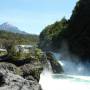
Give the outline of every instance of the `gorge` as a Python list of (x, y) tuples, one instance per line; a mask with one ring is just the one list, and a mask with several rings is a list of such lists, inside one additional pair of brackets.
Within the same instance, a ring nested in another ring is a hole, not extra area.
[(76, 5), (69, 20), (68, 20), (64, 18), (60, 21), (58, 21), (51, 25), (49, 25), (41, 32), (40, 37), (40, 47), (45, 51), (49, 51), (49, 50), (55, 53), (57, 53), (55, 56), (60, 64), (61, 64), (64, 71), (63, 74), (54, 74), (51, 72), (46, 71), (41, 74), (41, 78), (40, 82), (41, 86), (42, 84), (43, 90), (79, 90), (89, 90), (90, 88), (90, 0), (79, 0)]
[[(5, 30), (0, 30), (0, 44), (1, 48), (0, 55), (0, 90), (90, 90), (90, 0), (78, 0), (70, 18), (68, 21), (65, 17), (58, 21), (44, 28), (40, 34), (41, 35), (27, 34), (28, 33), (17, 31), (19, 30), (17, 27), (13, 27), (5, 22), (2, 26), (1, 24), (1, 29), (5, 28), (3, 29)], [(14, 33), (8, 31), (12, 31), (14, 30), (16, 31)], [(18, 46), (16, 51), (16, 46)], [(12, 28), (16, 28), (14, 29), (12, 30)]]
[[(90, 63), (83, 64), (82, 62), (75, 62), (70, 59), (70, 56), (69, 58), (65, 58), (61, 59), (62, 57), (60, 56), (63, 56), (59, 54), (61, 53), (57, 54), (55, 53), (54, 57), (55, 56), (62, 67), (64, 71), (63, 73), (59, 73), (55, 74), (50, 70), (45, 70), (41, 73), (40, 78), (40, 82), (39, 82), (41, 85), (43, 90), (68, 90), (66, 89), (71, 90), (89, 90), (90, 88), (90, 72), (89, 72), (90, 70), (89, 65), (90, 67)], [(74, 57), (73, 57), (73, 59), (79, 59)]]

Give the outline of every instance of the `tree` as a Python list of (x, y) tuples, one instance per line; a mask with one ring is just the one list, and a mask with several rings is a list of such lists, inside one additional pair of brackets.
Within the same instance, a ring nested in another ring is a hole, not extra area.
[(3, 44), (5, 48), (7, 51), (7, 55), (11, 57), (11, 56), (15, 55), (16, 51), (15, 46), (15, 42), (13, 41), (5, 41), (7, 42), (3, 42), (5, 43)]
[[(59, 34), (63, 32), (63, 30), (65, 30), (67, 27), (68, 26), (68, 21), (64, 18), (61, 19), (61, 21), (58, 21), (53, 24), (47, 26), (41, 33), (39, 37), (40, 38), (40, 42), (39, 45), (41, 49), (43, 49), (43, 50), (52, 50), (53, 49), (53, 45), (55, 45), (56, 44), (57, 45), (59, 41), (59, 40), (56, 40), (57, 37), (59, 37)], [(54, 46), (55, 48), (56, 46)], [(54, 44), (55, 41), (55, 44)], [(56, 40), (56, 41), (55, 40)]]

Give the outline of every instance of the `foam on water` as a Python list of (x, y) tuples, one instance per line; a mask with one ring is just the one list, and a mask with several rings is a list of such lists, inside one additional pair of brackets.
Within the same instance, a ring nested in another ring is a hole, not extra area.
[(68, 51), (67, 53), (67, 49), (66, 51), (63, 55), (59, 53), (53, 53), (54, 57), (60, 64), (63, 68), (64, 72), (62, 75), (58, 74), (53, 74), (50, 69), (49, 72), (47, 69), (43, 71), (43, 72), (40, 77), (40, 82), (39, 82), (41, 85), (43, 90), (90, 90), (90, 70), (89, 68), (90, 64), (88, 63), (84, 63), (84, 64), (81, 62), (80, 62), (78, 57), (70, 55)]
[(81, 76), (67, 75), (61, 75), (57, 74), (55, 75), (48, 72), (45, 74), (45, 72), (41, 74), (40, 83), (42, 87), (43, 90), (90, 90), (90, 77), (85, 76)]

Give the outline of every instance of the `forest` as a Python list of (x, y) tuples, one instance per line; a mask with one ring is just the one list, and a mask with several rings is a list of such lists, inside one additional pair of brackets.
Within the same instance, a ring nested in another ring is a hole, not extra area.
[(20, 44), (25, 45), (23, 44), (29, 45), (27, 44), (33, 45), (37, 45), (37, 44), (39, 40), (38, 35), (28, 34), (22, 34), (9, 32), (2, 30), (0, 30), (0, 43), (1, 47), (5, 47), (3, 46), (8, 43), (13, 43), (17, 45), (19, 44), (20, 46)]
[[(87, 58), (90, 58), (90, 54), (89, 56), (90, 52), (90, 24), (89, 26), (90, 20), (90, 0), (79, 0), (76, 5), (74, 9), (70, 18), (71, 19), (66, 20), (65, 18), (58, 22), (56, 22), (53, 24), (48, 26), (41, 32), (40, 37), (40, 46), (42, 49), (48, 51), (46, 50), (51, 50), (58, 51), (60, 48), (63, 41), (66, 41), (68, 45), (69, 50), (70, 52), (83, 58), (83, 59), (85, 58), (89, 59)], [(48, 43), (49, 42), (51, 43)]]

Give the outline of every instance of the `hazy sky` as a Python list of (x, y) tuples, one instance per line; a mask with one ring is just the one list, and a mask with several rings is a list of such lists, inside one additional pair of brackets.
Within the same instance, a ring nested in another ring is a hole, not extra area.
[(55, 22), (55, 21), (59, 21), (61, 18), (65, 16), (67, 18), (69, 18), (75, 5), (77, 1), (78, 0), (1, 0), (0, 5), (0, 24), (4, 23), (5, 22), (9, 22), (9, 23), (14, 25), (18, 27), (18, 28), (22, 30), (30, 33), (34, 33), (39, 34), (42, 30), (43, 28), (49, 24), (51, 24)]

